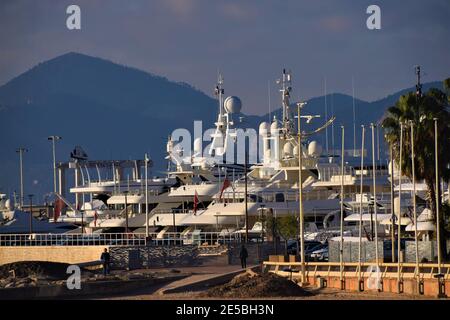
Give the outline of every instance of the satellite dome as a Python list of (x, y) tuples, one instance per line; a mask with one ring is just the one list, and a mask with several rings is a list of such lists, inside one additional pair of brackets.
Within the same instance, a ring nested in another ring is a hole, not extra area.
[(277, 133), (278, 131), (278, 121), (275, 120), (275, 122), (274, 120), (270, 126), (270, 129), (271, 133)]
[(259, 127), (259, 134), (262, 135), (267, 135), (268, 132), (270, 127), (268, 123), (266, 122), (262, 122)]
[(295, 147), (294, 145), (293, 151), (293, 155), (296, 157), (298, 157), (299, 149), (300, 148), (296, 145)]
[(283, 153), (285, 157), (291, 157), (293, 153), (293, 147), (291, 143), (286, 143), (283, 148)]
[(312, 141), (308, 146), (308, 154), (313, 157), (319, 157), (322, 153), (322, 148), (320, 144), (316, 141)]
[(194, 154), (199, 155), (202, 153), (202, 139), (199, 137), (194, 140)]
[(234, 96), (230, 96), (225, 99), (224, 104), (225, 111), (228, 113), (238, 113), (240, 112), (242, 107), (242, 103), (240, 99), (238, 97)]

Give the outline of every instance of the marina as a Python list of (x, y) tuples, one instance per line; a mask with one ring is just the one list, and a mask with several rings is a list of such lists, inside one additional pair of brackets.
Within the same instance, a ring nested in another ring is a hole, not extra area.
[[(259, 2), (183, 0), (93, 3), (83, 0), (73, 4), (55, 3), (26, 4), (23, 0), (0, 4), (0, 39), (4, 45), (0, 63), (0, 300), (156, 300), (171, 303), (149, 309), (163, 311), (165, 316), (213, 318), (217, 316), (280, 316), (285, 310), (303, 317), (306, 309), (318, 316), (352, 315), (345, 304), (317, 309), (312, 300), (450, 300), (450, 153), (450, 85), (448, 56), (449, 4), (432, 0), (427, 5), (411, 0), (406, 7), (382, 0), (378, 5), (339, 3), (322, 4), (303, 1)], [(396, 307), (406, 317), (414, 307)]]

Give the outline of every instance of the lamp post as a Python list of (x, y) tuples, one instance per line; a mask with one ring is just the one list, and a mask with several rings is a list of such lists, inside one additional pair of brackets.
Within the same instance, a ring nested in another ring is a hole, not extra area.
[(20, 199), (19, 204), (20, 202), (20, 207), (22, 210), (24, 199), (24, 192), (23, 173), (23, 154), (26, 152), (28, 152), (28, 149), (21, 147), (17, 149), (16, 152), (19, 153), (19, 157), (20, 175)]
[(344, 126), (341, 126), (341, 140), (342, 138), (341, 147), (341, 173), (340, 186), (340, 248), (339, 252), (340, 262), (340, 274), (341, 290), (345, 289), (343, 274), (344, 267), (343, 262), (343, 258), (344, 242), (343, 235), (344, 213), (344, 161), (345, 139), (345, 130)]
[(53, 171), (54, 189), (54, 193), (58, 192), (57, 191), (57, 187), (56, 168), (56, 141), (57, 141), (63, 138), (62, 137), (54, 135), (50, 136), (49, 135), (48, 140), (52, 142), (53, 162)]
[(247, 152), (245, 152), (244, 159), (244, 192), (245, 212), (245, 242), (248, 243), (249, 241), (249, 229), (248, 222), (249, 224), (248, 209), (248, 181), (247, 172), (248, 160), (248, 156)]
[[(376, 196), (377, 198), (376, 189), (376, 173), (375, 152), (375, 126), (372, 122), (371, 124), (372, 134), (372, 169), (373, 185), (374, 205), (375, 225), (374, 223), (375, 237), (375, 251), (376, 267), (378, 273), (379, 271), (379, 262), (378, 241), (378, 227), (377, 206), (377, 201)], [(377, 286), (378, 288), (379, 284), (377, 281)]]
[(400, 139), (399, 162), (399, 198), (398, 225), (398, 233), (397, 264), (397, 278), (398, 294), (403, 292), (402, 286), (401, 271), (401, 227), (402, 213), (401, 206), (402, 184), (402, 166), (403, 144), (403, 124), (404, 123), (400, 122)]
[(32, 199), (34, 195), (33, 194), (29, 194), (28, 197), (29, 197), (30, 205), (29, 226), (29, 233), (32, 234), (33, 232), (33, 210)]
[(298, 121), (298, 159), (299, 163), (298, 170), (298, 178), (299, 200), (299, 224), (300, 240), (301, 274), (301, 278), (302, 284), (306, 282), (305, 261), (304, 242), (304, 226), (303, 205), (303, 201), (302, 178), (302, 155), (301, 132), (301, 108), (307, 103), (303, 102), (297, 103)]
[(414, 123), (411, 119), (409, 122), (410, 126), (410, 132), (411, 138), (410, 136), (411, 144), (411, 162), (413, 190), (413, 215), (414, 223), (415, 245), (415, 254), (416, 264), (417, 280), (419, 286), (420, 277), (419, 266), (419, 259), (418, 238), (417, 221), (416, 198), (416, 192), (415, 169), (415, 162), (414, 139)]
[(362, 266), (362, 226), (363, 204), (363, 188), (364, 168), (363, 170), (364, 164), (364, 155), (365, 131), (365, 127), (366, 126), (362, 125), (362, 133), (361, 156), (360, 179), (360, 206), (359, 229), (359, 248), (358, 252), (359, 260), (358, 258), (359, 264), (358, 268), (359, 290), (363, 289), (362, 288), (362, 284), (361, 286), (362, 278), (361, 270)]
[[(439, 192), (439, 180), (438, 157), (438, 119), (434, 117), (435, 141), (435, 161), (436, 195), (436, 223), (437, 239), (438, 261), (438, 274), (441, 274), (441, 253), (440, 232), (440, 216), (439, 207), (440, 203)], [(450, 198), (450, 193), (449, 195), (449, 200)]]

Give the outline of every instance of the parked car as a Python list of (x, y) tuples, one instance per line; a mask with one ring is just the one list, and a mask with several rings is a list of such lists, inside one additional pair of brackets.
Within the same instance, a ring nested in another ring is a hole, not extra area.
[(322, 246), (311, 252), (310, 256), (311, 260), (320, 261), (328, 261), (329, 257), (329, 252), (328, 245), (322, 245)]
[[(321, 242), (317, 241), (305, 241), (304, 244), (305, 251), (305, 255), (308, 255), (319, 246), (323, 245)], [(293, 242), (289, 244), (288, 245), (288, 254), (292, 255), (296, 255), (297, 253), (297, 242)]]

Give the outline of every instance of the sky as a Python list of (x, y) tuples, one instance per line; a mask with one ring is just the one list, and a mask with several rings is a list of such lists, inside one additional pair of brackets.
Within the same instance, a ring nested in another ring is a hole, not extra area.
[[(399, 0), (379, 1), (321, 0), (316, 1), (286, 0), (146, 0), (58, 0), (1, 0), (0, 5), (0, 86), (39, 63), (72, 51), (99, 57), (166, 77), (171, 80), (186, 82), (212, 96), (218, 70), (224, 75), (226, 95), (238, 95), (243, 102), (243, 112), (249, 114), (266, 114), (269, 110), (269, 91), (272, 109), (280, 105), (276, 81), (284, 67), (293, 71), (294, 99), (303, 100), (322, 95), (325, 91), (352, 94), (352, 77), (356, 97), (369, 102), (415, 84), (414, 65), (422, 65), (424, 82), (441, 80), (450, 76), (450, 0)], [(66, 26), (66, 8), (73, 3), (81, 8), (81, 30), (68, 30)], [(366, 25), (368, 5), (377, 4), (381, 10), (381, 30), (369, 30)]]

